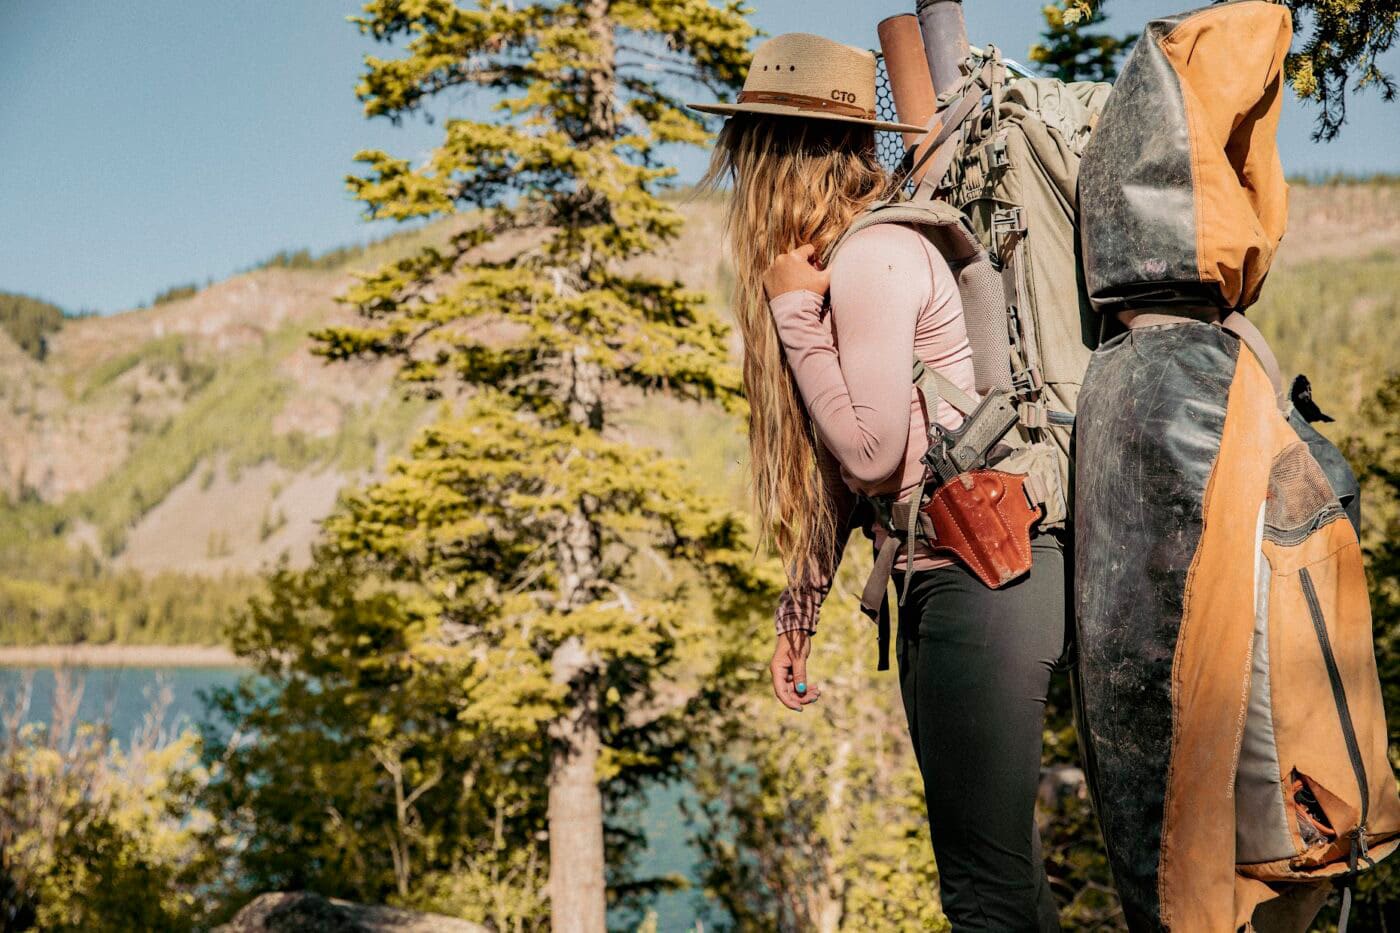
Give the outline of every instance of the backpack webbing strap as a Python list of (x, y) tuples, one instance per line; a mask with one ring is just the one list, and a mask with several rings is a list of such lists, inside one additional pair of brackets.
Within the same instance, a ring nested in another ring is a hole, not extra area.
[(942, 182), (954, 160), (962, 140), (956, 137), (949, 137), (935, 148), (930, 148), (924, 158), (932, 157), (928, 169), (920, 180), (915, 197), (927, 190), (927, 198), (940, 188)]
[(1175, 325), (1187, 323), (1207, 323), (1214, 324), (1239, 339), (1254, 355), (1264, 370), (1275, 392), (1275, 399), (1280, 411), (1286, 416), (1292, 411), (1292, 401), (1283, 380), (1277, 359), (1264, 337), (1257, 327), (1240, 312), (1232, 311), (1221, 318), (1215, 309), (1209, 309), (1203, 314), (1176, 314), (1164, 312), (1119, 312), (1118, 316), (1124, 325), (1130, 329), (1164, 325)]
[(1026, 296), (1025, 271), (1021, 258), (1021, 244), (1026, 229), (1022, 226), (1008, 232), (1009, 243), (1000, 250), (1000, 271), (1006, 307), (1012, 312), (1009, 331), (1012, 337), (1013, 392), (1032, 400), (1039, 400), (1043, 381), (1039, 349), (1039, 338)]
[(874, 565), (861, 594), (861, 609), (877, 625), (878, 652), (877, 670), (888, 670), (888, 648), (890, 625), (890, 612), (888, 592), (888, 585), (901, 543), (897, 536), (891, 535), (885, 539), (875, 556)]
[(1220, 326), (1243, 342), (1257, 358), (1272, 384), (1279, 407), (1286, 416), (1291, 409), (1291, 398), (1284, 383), (1278, 362), (1271, 348), (1258, 328), (1240, 312), (1232, 311), (1221, 320)]
[(916, 356), (914, 360), (913, 375), (913, 382), (923, 395), (931, 429), (936, 413), (936, 405), (940, 399), (948, 402), (952, 407), (965, 416), (969, 415), (976, 409), (977, 401), (940, 372), (926, 366), (922, 360)]
[[(877, 670), (887, 670), (891, 612), (888, 588), (894, 572), (894, 565), (901, 550), (906, 552), (906, 564), (903, 583), (897, 605), (903, 606), (914, 573), (912, 563), (915, 539), (918, 530), (922, 525), (927, 533), (931, 526), (921, 520), (922, 486), (906, 498), (892, 501), (886, 497), (871, 497), (879, 516), (878, 520), (888, 534), (876, 553), (872, 570), (862, 590), (860, 604), (862, 611), (877, 625), (879, 653)], [(905, 535), (901, 541), (901, 530)]]
[(923, 177), (932, 180), (936, 187), (951, 164), (957, 141), (956, 134), (975, 110), (979, 116), (982, 111), (980, 107), (985, 90), (992, 86), (994, 77), (993, 62), (989, 59), (980, 69), (967, 77), (962, 87), (963, 92), (960, 98), (937, 113), (931, 123), (939, 127), (938, 132), (924, 148), (924, 152), (895, 186), (896, 190), (902, 189), (919, 171), (925, 162), (929, 162), (929, 168)]
[[(861, 609), (877, 624), (880, 647), (878, 670), (888, 669), (889, 607), (888, 588), (899, 552), (904, 551), (907, 563), (897, 605), (902, 606), (906, 600), (913, 573), (911, 566), (919, 529), (923, 524), (919, 508), (922, 504), (923, 486), (919, 486), (903, 498), (871, 497), (879, 521), (888, 534), (876, 554), (874, 565), (861, 594)], [(972, 397), (941, 373), (927, 366), (919, 357), (914, 356), (913, 382), (923, 398), (928, 420), (928, 430), (931, 441), (935, 431), (937, 406), (940, 398), (966, 416), (977, 407)]]

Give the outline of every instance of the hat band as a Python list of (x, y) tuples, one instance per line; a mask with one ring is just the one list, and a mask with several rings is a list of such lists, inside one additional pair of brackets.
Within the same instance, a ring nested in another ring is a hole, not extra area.
[(748, 103), (758, 103), (790, 106), (804, 110), (835, 113), (840, 115), (872, 120), (876, 118), (874, 109), (866, 109), (853, 104), (818, 97), (787, 92), (744, 90), (738, 95), (737, 102), (741, 104)]

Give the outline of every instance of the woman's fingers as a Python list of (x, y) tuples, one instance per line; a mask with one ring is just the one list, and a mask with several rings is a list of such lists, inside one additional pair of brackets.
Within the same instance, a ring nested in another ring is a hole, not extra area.
[(792, 669), (793, 685), (795, 694), (804, 705), (810, 701), (806, 698), (813, 692), (807, 681), (806, 658), (798, 652), (793, 659)]
[(793, 665), (796, 654), (793, 641), (784, 635), (779, 635), (770, 667), (775, 695), (787, 708), (800, 712), (803, 704), (795, 689), (796, 681), (793, 676)]
[(770, 667), (775, 695), (784, 706), (795, 711), (801, 711), (802, 704), (794, 689), (795, 682), (792, 678), (790, 665), (785, 658), (775, 657)]
[(770, 300), (791, 291), (808, 290), (825, 295), (830, 285), (830, 271), (818, 267), (815, 262), (816, 247), (811, 244), (806, 244), (776, 258), (764, 274), (763, 281), (766, 293)]
[(779, 635), (770, 669), (775, 695), (786, 707), (800, 712), (802, 707), (816, 701), (821, 694), (820, 690), (807, 681), (806, 659), (810, 650), (810, 634), (806, 632), (791, 632)]

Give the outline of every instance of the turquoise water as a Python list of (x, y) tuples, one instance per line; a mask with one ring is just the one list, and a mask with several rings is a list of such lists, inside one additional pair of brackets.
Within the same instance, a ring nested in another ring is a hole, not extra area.
[[(199, 698), (200, 692), (233, 685), (243, 671), (237, 668), (167, 668), (127, 667), (72, 670), (68, 674), (71, 685), (82, 684), (79, 719), (83, 721), (111, 721), (113, 737), (123, 745), (128, 744), (150, 710), (161, 685), (170, 688), (172, 699), (164, 721), (165, 728), (175, 734), (202, 718), (203, 705)], [(0, 704), (8, 710), (19, 695), (26, 679), (31, 679), (28, 721), (48, 722), (57, 686), (54, 670), (46, 668), (0, 668)]]
[[(162, 685), (169, 688), (173, 697), (164, 724), (172, 732), (194, 724), (204, 716), (200, 693), (235, 683), (242, 672), (236, 668), (129, 668), (94, 668), (79, 672), (73, 677), (84, 684), (78, 718), (88, 721), (111, 721), (114, 737), (125, 746), (139, 729)], [(649, 843), (639, 862), (640, 874), (658, 876), (677, 874), (694, 880), (696, 870), (694, 849), (690, 846), (680, 806), (686, 790), (675, 785), (650, 789), (637, 811), (637, 820)], [(56, 684), (52, 669), (0, 668), (0, 705), (7, 710), (27, 679), (31, 681), (31, 697), (27, 717), (29, 721), (49, 721)], [(658, 929), (664, 933), (691, 930), (697, 918), (700, 895), (696, 890), (661, 895), (649, 906), (658, 916)]]

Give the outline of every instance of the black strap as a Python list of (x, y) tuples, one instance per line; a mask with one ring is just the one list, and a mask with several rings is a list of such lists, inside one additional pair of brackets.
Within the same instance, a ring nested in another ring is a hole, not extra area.
[(1338, 933), (1346, 933), (1351, 911), (1355, 879), (1362, 861), (1369, 863), (1367, 867), (1375, 865), (1367, 846), (1367, 823), (1369, 804), (1369, 785), (1362, 758), (1341, 675), (1326, 627), (1325, 620), (1309, 570), (1305, 567), (1299, 571), (1299, 580), (1315, 631), (1332, 690), (1345, 744), (1357, 782), (1360, 799), (1360, 814), (1357, 828), (1352, 832), (1347, 856), (1348, 872), (1341, 905)]
[(882, 601), (877, 619), (877, 640), (878, 648), (877, 671), (885, 671), (889, 669), (889, 653), (891, 630), (890, 607), (887, 593)]

